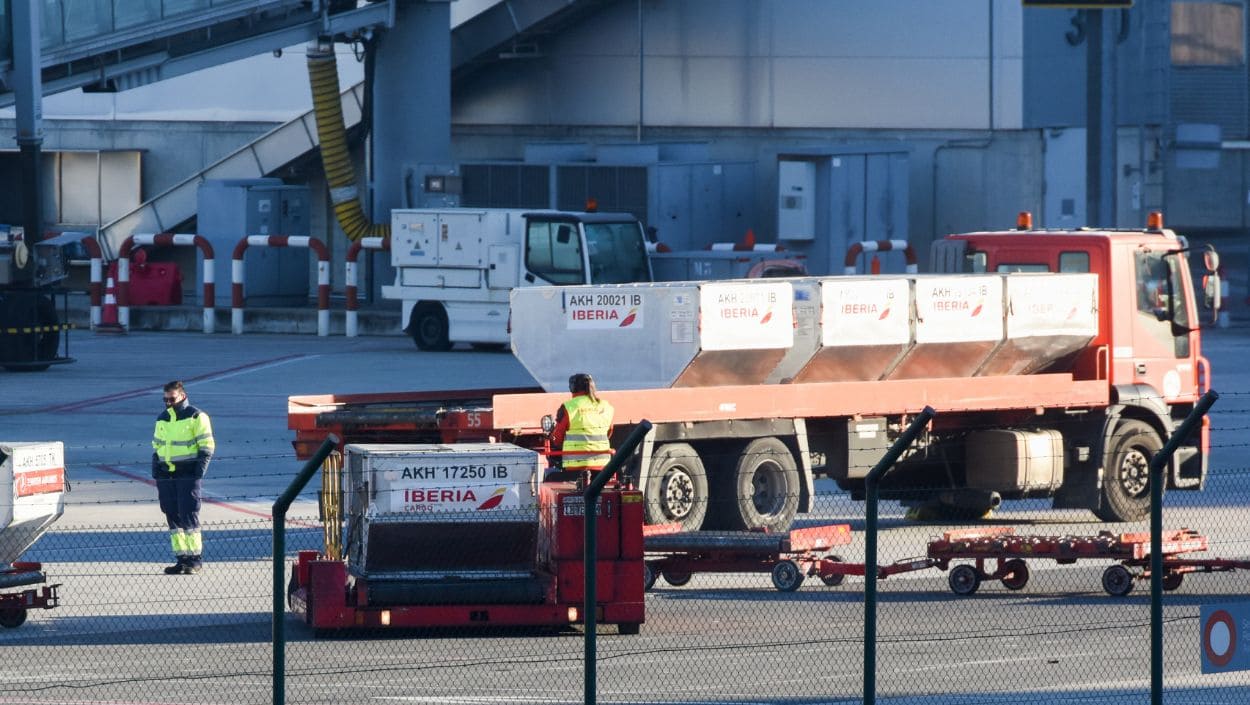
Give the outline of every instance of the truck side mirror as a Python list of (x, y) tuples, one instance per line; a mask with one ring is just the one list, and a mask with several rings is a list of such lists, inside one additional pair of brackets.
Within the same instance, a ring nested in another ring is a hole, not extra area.
[(555, 423), (553, 417), (550, 415), (544, 415), (541, 420), (541, 428), (545, 434), (549, 434), (555, 429)]
[(1213, 322), (1218, 321), (1218, 314), (1222, 304), (1222, 283), (1219, 273), (1212, 273), (1203, 277), (1203, 297), (1204, 307), (1210, 310), (1214, 313)]

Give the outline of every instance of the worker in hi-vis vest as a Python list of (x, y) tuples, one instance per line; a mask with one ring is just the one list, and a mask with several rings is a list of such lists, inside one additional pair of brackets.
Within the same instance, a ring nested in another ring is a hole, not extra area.
[(156, 480), (160, 510), (165, 514), (170, 532), (170, 540), (176, 563), (163, 569), (169, 575), (188, 575), (198, 573), (202, 565), (203, 544), (198, 515), (201, 507), (202, 480), (216, 448), (209, 416), (190, 404), (181, 381), (172, 381), (163, 386), (165, 409), (157, 419), (153, 437), (152, 476)]
[(561, 405), (557, 412), (555, 426), (551, 434), (552, 449), (564, 453), (560, 456), (564, 472), (580, 473), (602, 469), (611, 457), (609, 439), (614, 411), (612, 405), (598, 396), (592, 375), (585, 373), (576, 373), (569, 378), (569, 389), (573, 396)]

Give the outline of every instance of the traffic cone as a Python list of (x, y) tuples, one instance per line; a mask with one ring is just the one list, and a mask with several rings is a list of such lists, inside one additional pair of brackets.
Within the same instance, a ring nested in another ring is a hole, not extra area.
[(114, 270), (111, 266), (106, 281), (101, 310), (101, 321), (96, 329), (95, 333), (108, 333), (113, 334), (126, 333), (125, 328), (121, 326), (119, 320), (115, 285)]

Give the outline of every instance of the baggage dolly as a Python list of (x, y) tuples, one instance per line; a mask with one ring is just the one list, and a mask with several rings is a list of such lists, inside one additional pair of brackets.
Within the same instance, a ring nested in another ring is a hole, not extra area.
[(672, 586), (684, 586), (695, 573), (724, 573), (765, 572), (770, 573), (774, 587), (781, 592), (792, 592), (798, 588), (807, 576), (818, 575), (826, 585), (835, 586), (842, 582), (842, 575), (820, 575), (817, 567), (823, 562), (842, 562), (840, 557), (823, 553), (835, 546), (850, 544), (851, 530), (849, 524), (828, 525), (792, 530), (786, 533), (696, 531), (679, 532), (680, 525), (644, 526), (644, 546), (647, 556), (644, 566), (644, 588), (649, 591), (661, 575)]

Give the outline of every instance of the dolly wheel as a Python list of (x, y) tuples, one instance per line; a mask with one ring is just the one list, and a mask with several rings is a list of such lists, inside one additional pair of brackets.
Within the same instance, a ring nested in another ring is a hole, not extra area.
[(1002, 567), (1004, 574), (1001, 580), (1002, 584), (1010, 590), (1022, 590), (1026, 585), (1030, 576), (1027, 564), (1023, 559), (1015, 558), (1005, 562)]
[(659, 576), (659, 571), (649, 562), (644, 562), (644, 570), (643, 574), (644, 584), (644, 592), (652, 589), (656, 582)]
[(0, 609), (0, 626), (11, 629), (19, 627), (26, 621), (27, 613), (25, 609), (19, 608), (7, 608), (5, 609)]
[[(841, 585), (845, 579), (845, 575), (841, 573), (832, 573), (834, 574), (822, 575), (820, 577), (821, 581), (827, 586), (834, 587)], [(835, 563), (842, 563), (844, 559), (840, 556), (836, 555), (828, 555), (824, 560)]]
[(631, 623), (618, 623), (618, 633), (621, 635), (636, 635), (640, 633), (641, 624), (636, 622)]
[(964, 596), (975, 594), (981, 583), (981, 577), (977, 569), (970, 565), (962, 564), (953, 567), (948, 577), (948, 583), (951, 590), (956, 594)]
[(1118, 564), (1107, 567), (1102, 576), (1102, 585), (1104, 589), (1109, 595), (1116, 596), (1124, 596), (1130, 593), (1133, 587), (1133, 581), (1132, 576), (1128, 569), (1121, 565)]
[(784, 559), (777, 562), (772, 568), (772, 581), (776, 589), (782, 592), (794, 592), (802, 583), (805, 577), (795, 560)]
[(664, 579), (672, 586), (682, 586), (688, 583), (692, 579), (692, 574), (687, 572), (683, 573), (680, 572), (676, 573), (666, 571), (663, 574)]
[(1170, 572), (1164, 574), (1161, 581), (1163, 590), (1168, 591), (1175, 591), (1182, 585), (1184, 577), (1184, 573)]

